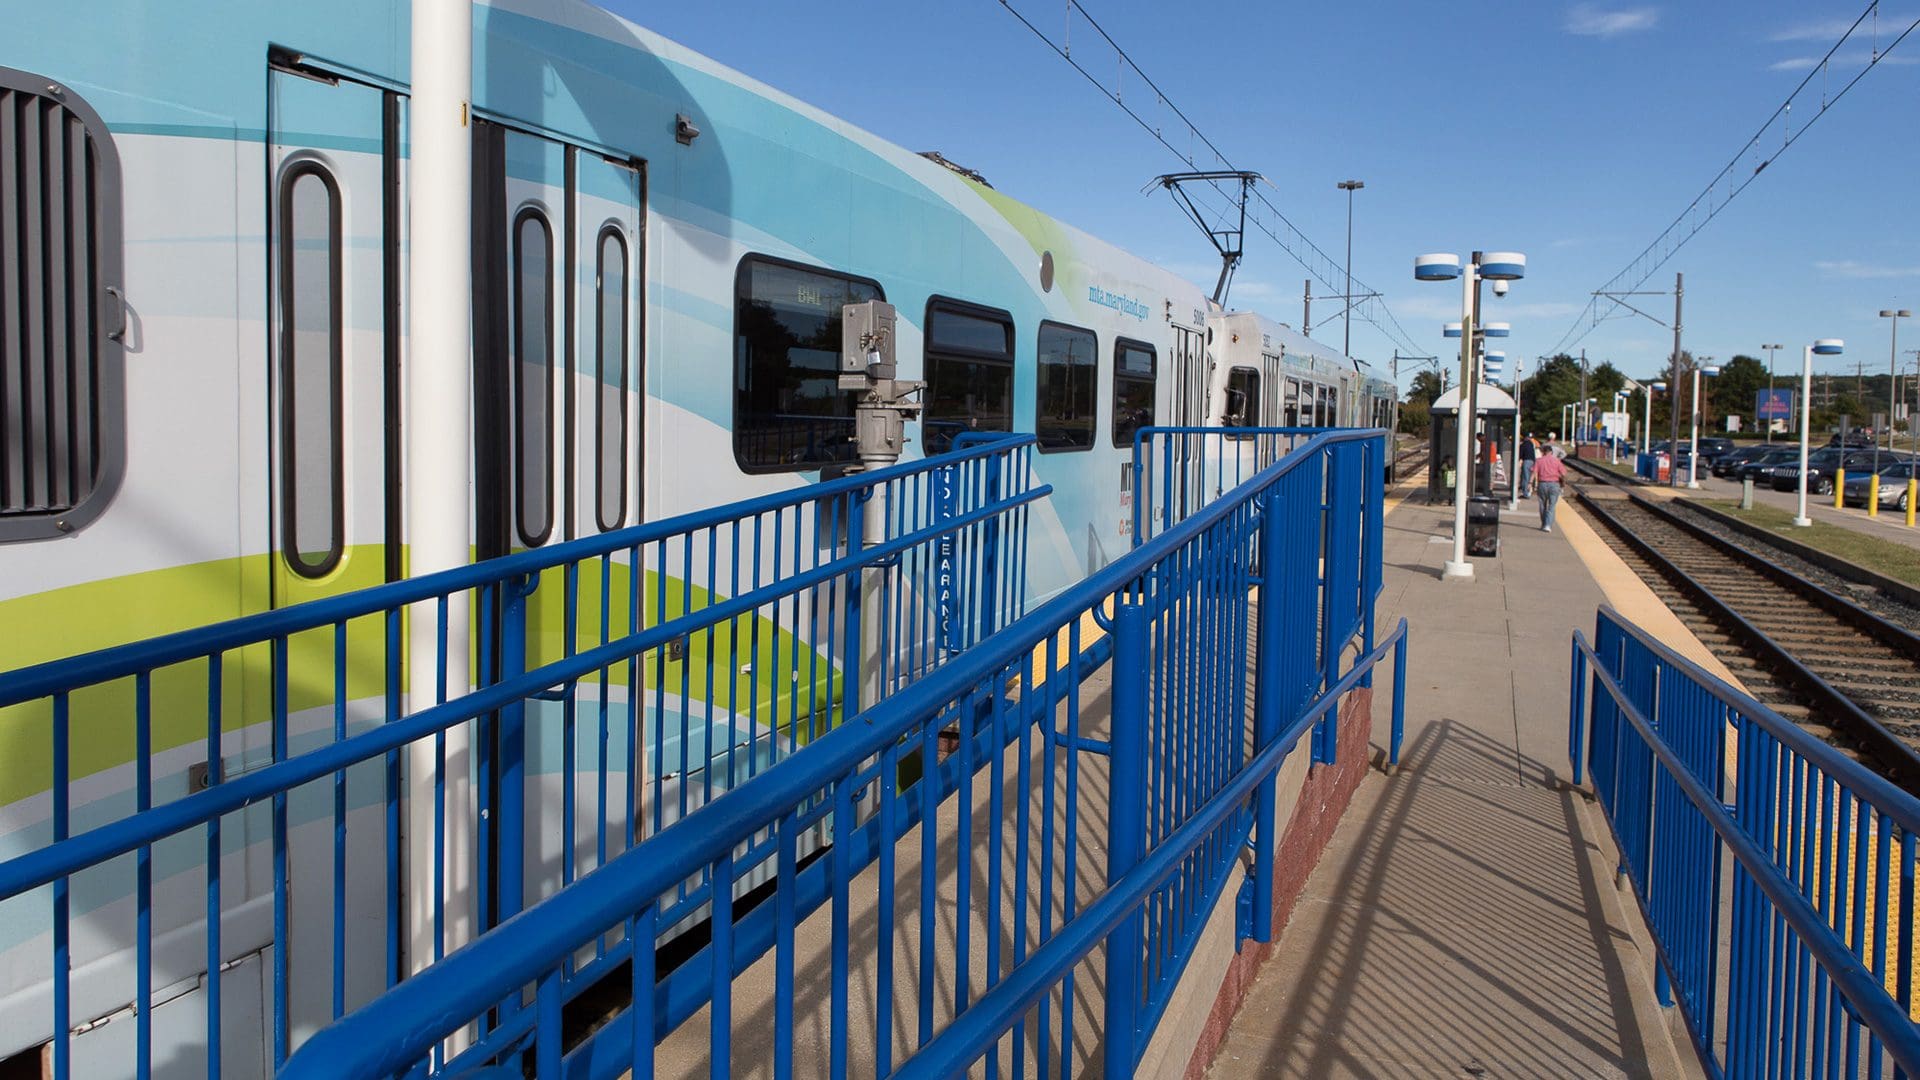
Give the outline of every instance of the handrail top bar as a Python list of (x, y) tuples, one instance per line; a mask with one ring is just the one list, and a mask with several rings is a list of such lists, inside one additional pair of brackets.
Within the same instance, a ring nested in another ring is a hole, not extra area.
[(662, 832), (519, 913), (353, 1012), (321, 1029), (301, 1048), (308, 1061), (323, 1061), (332, 1076), (348, 1061), (359, 1073), (393, 1073), (417, 1060), (421, 1051), (460, 1025), (438, 1030), (412, 1024), (401, 1039), (370, 1040), (354, 1032), (356, 1025), (371, 1024), (390, 1037), (395, 1013), (419, 1019), (474, 1016), (502, 998), (502, 989), (524, 986), (545, 971), (552, 956), (563, 955), (634, 913), (633, 897), (654, 897), (732, 849), (738, 838), (769, 827), (795, 805), (852, 772), (981, 683), (1131, 583), (1235, 509), (1332, 444), (1370, 439), (1376, 432), (1364, 429), (1326, 429), (1219, 499), (1111, 563), (912, 684), (809, 743), (806, 753), (787, 757), (739, 786), (679, 818), (675, 845), (661, 852), (647, 849), (672, 833)]
[(1730, 686), (1694, 662), (1653, 637), (1609, 604), (1602, 604), (1598, 613), (1667, 662), (1683, 671), (1717, 699), (1759, 723), (1768, 733), (1819, 769), (1873, 801), (1905, 831), (1920, 834), (1920, 800), (1858, 762), (1847, 757), (1754, 698)]
[(426, 601), (575, 562), (672, 539), (687, 532), (816, 502), (867, 487), (1037, 444), (1035, 435), (1024, 433), (975, 447), (735, 502), (372, 587), (339, 596), (315, 600), (0, 673), (0, 708), (56, 694), (78, 686), (93, 685)]
[(1592, 672), (1668, 773), (1772, 903), (1776, 911), (1789, 922), (1849, 1002), (1908, 1074), (1920, 1073), (1920, 1031), (1877, 978), (1835, 937), (1834, 932), (1764, 853), (1757, 842), (1734, 822), (1724, 804), (1700, 781), (1647, 720), (1615, 679), (1582, 631), (1575, 628), (1574, 643), (1591, 662)]
[(1366, 435), (1388, 432), (1386, 428), (1337, 428), (1325, 426), (1236, 426), (1214, 425), (1160, 426), (1148, 425), (1135, 430), (1135, 442), (1143, 442), (1145, 437), (1156, 434), (1263, 434), (1286, 435), (1317, 435), (1332, 432), (1350, 432)]

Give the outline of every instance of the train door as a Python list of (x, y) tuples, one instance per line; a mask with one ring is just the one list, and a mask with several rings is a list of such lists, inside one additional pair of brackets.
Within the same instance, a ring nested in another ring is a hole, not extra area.
[[(474, 368), (476, 553), (482, 560), (588, 536), (640, 521), (644, 384), (641, 357), (642, 175), (635, 164), (611, 161), (583, 148), (481, 119), (474, 131)], [(519, 875), (524, 888), (483, 899), (482, 921), (489, 926), (592, 868), (603, 825), (610, 855), (624, 836), (624, 799), (609, 796), (603, 804), (596, 783), (602, 752), (609, 768), (624, 769), (629, 733), (583, 701), (599, 696), (599, 687), (578, 687), (501, 711), (482, 738), (485, 777), (503, 799), (500, 832), (482, 831), (500, 882)], [(619, 610), (607, 611), (608, 625), (625, 627), (630, 568), (589, 559), (580, 569), (570, 621), (565, 570), (545, 570), (524, 596), (524, 652), (515, 656), (505, 633), (490, 634), (491, 654), (481, 658), (482, 678), (491, 679), (557, 660), (571, 647), (597, 640), (603, 596)], [(546, 751), (570, 741), (578, 815), (566, 818), (567, 753)], [(501, 599), (476, 617), (511, 626)]]
[(398, 133), (400, 102), (392, 92), (311, 71), (275, 67), (270, 76), (269, 222), (270, 340), (273, 590), (276, 607), (398, 578), (398, 486), (398, 363)]
[[(400, 335), (404, 100), (396, 93), (276, 55), (270, 68), (266, 168), (268, 319), (268, 433), (271, 604), (282, 607), (378, 584), (400, 577)], [(285, 821), (289, 916), (283, 968), (289, 1009), (285, 1030), (296, 1040), (336, 1015), (336, 1000), (350, 1010), (391, 982), (384, 945), (389, 883), (377, 801), (351, 809), (329, 781), (294, 791), (293, 806), (331, 804), (327, 813), (294, 813)], [(250, 707), (246, 748), (222, 763), (222, 778), (285, 757), (293, 746), (336, 740), (377, 725), (384, 715), (385, 641), (381, 626), (366, 620), (351, 625), (341, 652), (331, 629), (296, 635), (280, 654), (285, 726)], [(332, 972), (335, 815), (347, 836), (344, 915), (345, 983), (336, 999)], [(346, 782), (376, 791), (383, 782), (380, 762), (349, 770)], [(265, 830), (245, 843), (249, 864), (267, 853)], [(249, 871), (247, 889), (270, 893), (270, 876)], [(335, 701), (337, 679), (345, 683), (347, 706), (339, 713), (323, 704)]]
[(1204, 333), (1200, 330), (1173, 324), (1171, 416), (1165, 423), (1180, 426), (1200, 426), (1206, 422), (1207, 388), (1208, 375)]

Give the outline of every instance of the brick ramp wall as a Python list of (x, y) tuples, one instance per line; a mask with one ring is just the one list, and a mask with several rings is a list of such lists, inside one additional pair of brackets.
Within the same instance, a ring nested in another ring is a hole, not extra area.
[[(1246, 941), (1227, 964), (1210, 1012), (1185, 1068), (1186, 1080), (1201, 1080), (1224, 1041), (1230, 1023), (1241, 1007), (1263, 963), (1274, 950), (1296, 903), (1370, 765), (1372, 718), (1372, 689), (1357, 689), (1347, 694), (1339, 709), (1337, 763), (1312, 768), (1305, 779), (1280, 840), (1277, 852), (1273, 911), (1274, 945)], [(1233, 894), (1231, 890), (1222, 900), (1222, 906), (1231, 909)], [(1188, 977), (1202, 974), (1191, 970)]]

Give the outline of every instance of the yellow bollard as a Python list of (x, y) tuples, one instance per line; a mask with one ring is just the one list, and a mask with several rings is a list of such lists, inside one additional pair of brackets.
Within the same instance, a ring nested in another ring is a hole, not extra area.
[(1867, 503), (1867, 513), (1869, 517), (1877, 517), (1880, 486), (1880, 475), (1876, 473), (1869, 476)]
[(1916, 509), (1920, 507), (1920, 491), (1915, 490), (1920, 484), (1920, 478), (1910, 477), (1907, 483), (1907, 490), (1905, 520), (1906, 526), (1910, 528), (1915, 526)]
[(1835, 509), (1843, 509), (1844, 487), (1846, 476), (1844, 469), (1837, 469), (1834, 475), (1833, 486), (1833, 505)]

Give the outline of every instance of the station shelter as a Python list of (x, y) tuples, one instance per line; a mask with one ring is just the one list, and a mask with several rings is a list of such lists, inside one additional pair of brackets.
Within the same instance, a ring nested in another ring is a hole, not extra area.
[[(1516, 403), (1510, 394), (1496, 386), (1484, 382), (1479, 385), (1475, 402), (1476, 416), (1473, 445), (1475, 470), (1472, 494), (1493, 493), (1495, 460), (1514, 468), (1513, 449), (1517, 441), (1518, 413)], [(1452, 503), (1454, 493), (1453, 474), (1457, 444), (1457, 425), (1460, 408), (1460, 389), (1456, 386), (1437, 397), (1430, 407), (1431, 424), (1428, 490), (1430, 501)]]

